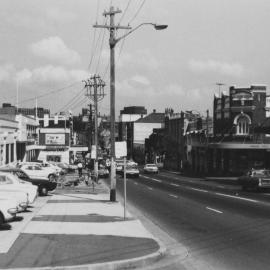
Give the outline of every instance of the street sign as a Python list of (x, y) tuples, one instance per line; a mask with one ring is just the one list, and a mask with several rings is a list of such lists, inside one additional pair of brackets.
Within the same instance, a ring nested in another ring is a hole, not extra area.
[(127, 155), (127, 146), (126, 141), (123, 141), (119, 142), (115, 142), (115, 154), (116, 158), (126, 157)]

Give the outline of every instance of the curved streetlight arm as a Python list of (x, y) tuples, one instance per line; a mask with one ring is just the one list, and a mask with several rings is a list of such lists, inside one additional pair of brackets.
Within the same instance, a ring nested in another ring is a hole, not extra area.
[(142, 23), (140, 24), (122, 36), (114, 40), (114, 44), (118, 43), (118, 42), (132, 33), (142, 26), (145, 25), (150, 25), (155, 26), (153, 27), (157, 30), (162, 30), (167, 28), (169, 26), (167, 25), (160, 25), (152, 23)]

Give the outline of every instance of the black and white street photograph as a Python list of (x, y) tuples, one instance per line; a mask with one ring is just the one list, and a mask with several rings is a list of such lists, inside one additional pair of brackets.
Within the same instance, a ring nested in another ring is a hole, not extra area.
[(270, 1), (263, 0), (0, 0), (0, 270), (118, 270), (122, 269), (157, 270), (270, 270), (270, 68), (269, 47)]

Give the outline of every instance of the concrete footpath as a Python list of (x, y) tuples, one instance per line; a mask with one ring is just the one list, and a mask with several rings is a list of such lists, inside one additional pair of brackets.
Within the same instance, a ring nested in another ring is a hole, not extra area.
[[(88, 187), (83, 183), (75, 187), (62, 188), (56, 189), (44, 202), (44, 198), (38, 198), (37, 203), (42, 202), (32, 216), (26, 220), (14, 236), (13, 228), (9, 231), (0, 231), (0, 235), (12, 238), (8, 246), (2, 249), (0, 240), (0, 269), (98, 269), (118, 269), (141, 268), (159, 261), (165, 253), (165, 249), (153, 235), (146, 230), (140, 221), (127, 212), (127, 218), (123, 219), (124, 211), (123, 206), (118, 202), (109, 202), (109, 192), (106, 186), (101, 182), (93, 187), (92, 185)], [(35, 209), (35, 203), (32, 208)]]

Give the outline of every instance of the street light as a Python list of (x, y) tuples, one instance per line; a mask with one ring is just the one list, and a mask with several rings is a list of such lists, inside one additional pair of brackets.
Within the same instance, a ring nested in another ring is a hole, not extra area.
[(124, 38), (126, 37), (135, 31), (139, 28), (144, 25), (152, 25), (155, 29), (156, 30), (163, 30), (167, 28), (169, 26), (167, 25), (162, 25), (151, 23), (147, 22), (149, 23), (142, 23), (137, 26), (122, 36), (114, 40), (115, 44), (114, 42), (114, 45)]
[[(139, 28), (144, 25), (151, 25), (157, 30), (162, 30), (167, 28), (167, 25), (162, 25), (146, 22), (148, 23), (142, 23), (133, 29), (129, 26), (125, 26), (115, 25), (114, 20), (114, 15), (122, 12), (118, 9), (115, 9), (111, 6), (109, 11), (102, 14), (105, 16), (110, 16), (110, 25), (98, 25), (96, 24), (92, 27), (99, 28), (104, 28), (110, 30), (109, 46), (110, 44), (110, 124), (111, 130), (110, 128), (111, 140), (111, 161), (110, 184), (110, 201), (116, 201), (116, 178), (115, 155), (115, 49), (114, 51), (115, 46), (118, 42), (126, 37), (135, 31)], [(119, 38), (115, 38), (115, 31), (119, 29), (131, 30)]]

